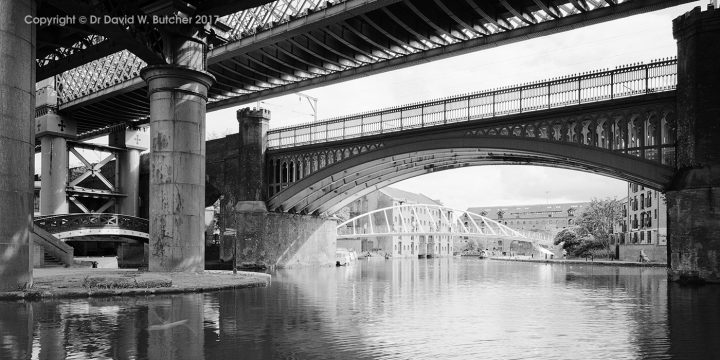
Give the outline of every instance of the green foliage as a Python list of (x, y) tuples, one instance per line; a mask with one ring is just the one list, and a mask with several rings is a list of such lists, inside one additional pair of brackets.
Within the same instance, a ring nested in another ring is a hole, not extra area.
[(607, 199), (602, 200), (593, 199), (590, 203), (584, 210), (578, 222), (578, 235), (588, 243), (584, 248), (583, 254), (577, 256), (587, 256), (589, 252), (594, 250), (611, 252), (610, 247), (610, 236), (612, 233), (613, 225), (620, 221), (622, 217), (622, 204), (618, 199)]
[(556, 246), (562, 244), (563, 249), (571, 256), (578, 257), (584, 257), (592, 255), (598, 252), (604, 252), (610, 253), (610, 236), (612, 233), (613, 224), (621, 220), (622, 203), (615, 199), (593, 199), (588, 206), (584, 209), (578, 220), (576, 228), (565, 229), (561, 231), (555, 236), (554, 243)]
[(557, 233), (554, 239), (554, 245), (558, 245), (562, 244), (564, 249), (569, 252), (571, 251), (567, 249), (571, 249), (580, 244), (580, 240), (573, 228), (567, 228), (569, 229), (564, 229)]

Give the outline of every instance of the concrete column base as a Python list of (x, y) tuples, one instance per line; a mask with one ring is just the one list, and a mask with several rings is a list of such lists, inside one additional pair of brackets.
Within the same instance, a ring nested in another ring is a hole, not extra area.
[(123, 243), (118, 245), (117, 254), (118, 264), (118, 268), (147, 268), (149, 257), (148, 244), (141, 244)]
[(234, 242), (236, 247), (237, 261), (238, 266), (271, 268), (276, 267), (315, 266), (330, 266), (335, 264), (335, 251), (337, 246), (336, 235), (336, 221), (313, 216), (282, 213), (274, 213), (259, 211), (235, 211), (232, 217), (232, 224), (228, 224), (225, 234), (222, 239), (220, 256), (223, 261), (232, 261)]

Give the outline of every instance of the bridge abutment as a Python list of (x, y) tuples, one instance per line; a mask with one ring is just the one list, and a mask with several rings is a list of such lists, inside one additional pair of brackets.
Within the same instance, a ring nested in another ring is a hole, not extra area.
[(677, 174), (670, 189), (666, 192), (668, 215), (668, 224), (670, 275), (673, 280), (696, 282), (720, 282), (720, 147), (718, 143), (720, 132), (720, 68), (717, 63), (720, 56), (720, 9), (709, 9), (702, 12), (699, 7), (673, 20), (673, 30), (678, 46), (677, 129)]
[(225, 141), (237, 139), (235, 146), (238, 151), (230, 151), (223, 161), (223, 197), (221, 203), (221, 220), (223, 235), (220, 256), (222, 260), (229, 261), (236, 255), (238, 265), (276, 267), (326, 265), (335, 264), (336, 234), (336, 221), (317, 216), (268, 212), (266, 204), (267, 194), (267, 167), (265, 162), (270, 114), (267, 110), (261, 109), (251, 110), (247, 108), (237, 111), (239, 133), (237, 137), (228, 137)]
[(168, 55), (174, 65), (147, 66), (140, 74), (147, 83), (150, 102), (150, 195), (149, 204), (150, 241), (149, 271), (176, 271), (199, 272), (204, 270), (204, 207), (205, 185), (205, 123), (207, 92), (216, 79), (205, 70), (205, 58), (204, 43), (184, 36), (167, 36), (170, 50)]
[(15, 290), (32, 285), (31, 237), (33, 216), (34, 190), (33, 186), (35, 133), (34, 129), (35, 83), (35, 44), (36, 38), (34, 26), (23, 21), (26, 15), (34, 16), (36, 9), (35, 0), (3, 0), (0, 4), (0, 58), (3, 62), (0, 66), (0, 126), (2, 130), (0, 136), (0, 253), (2, 257), (0, 264), (0, 291)]

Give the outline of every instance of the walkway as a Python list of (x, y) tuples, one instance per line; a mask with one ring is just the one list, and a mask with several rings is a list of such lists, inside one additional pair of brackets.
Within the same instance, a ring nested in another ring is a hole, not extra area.
[(0, 300), (36, 300), (54, 298), (75, 298), (150, 295), (213, 291), (226, 289), (260, 287), (269, 285), (271, 277), (269, 274), (240, 271), (235, 275), (228, 271), (206, 271), (200, 274), (192, 273), (162, 273), (140, 272), (134, 269), (61, 268), (38, 268), (33, 271), (33, 285), (29, 290), (0, 293)]
[(521, 257), (492, 257), (491, 260), (508, 261), (533, 262), (541, 263), (562, 264), (575, 264), (590, 265), (613, 266), (625, 266), (648, 267), (667, 267), (667, 263), (650, 262), (644, 263), (629, 261), (592, 260), (578, 259), (537, 259)]

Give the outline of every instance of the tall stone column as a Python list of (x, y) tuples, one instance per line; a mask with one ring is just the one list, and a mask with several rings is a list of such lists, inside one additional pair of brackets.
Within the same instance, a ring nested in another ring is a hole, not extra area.
[(35, 64), (35, 30), (33, 26), (25, 23), (24, 18), (29, 15), (35, 15), (36, 5), (35, 0), (3, 0), (0, 4), (0, 75), (0, 135), (0, 253), (2, 257), (0, 264), (0, 291), (16, 290), (32, 284), (31, 238), (34, 196), (33, 182), (34, 166), (34, 148)]
[(141, 75), (148, 84), (150, 104), (150, 195), (149, 203), (150, 243), (149, 271), (175, 271), (200, 272), (204, 270), (204, 209), (205, 175), (205, 117), (208, 88), (214, 83), (214, 77), (205, 70), (205, 53), (202, 43), (187, 37), (173, 38), (169, 36), (166, 46), (172, 65), (161, 65), (149, 66), (141, 71)]
[(69, 119), (53, 112), (49, 112), (35, 119), (37, 132), (36, 137), (40, 138), (41, 146), (41, 178), (40, 201), (40, 215), (68, 214), (69, 210), (69, 204), (67, 198), (66, 189), (68, 182), (68, 154), (67, 139), (76, 137), (76, 124)]
[(266, 109), (255, 109), (245, 108), (237, 111), (237, 117), (239, 124), (239, 162), (242, 170), (238, 173), (237, 186), (238, 202), (235, 210), (259, 210), (266, 211), (265, 204), (267, 189), (265, 154), (267, 149), (267, 134), (269, 127), (270, 111)]
[(678, 47), (677, 130), (677, 174), (672, 186), (666, 193), (668, 217), (668, 247), (672, 280), (720, 282), (720, 147), (717, 142), (720, 137), (720, 100), (720, 67), (717, 62), (720, 56), (720, 10), (711, 8), (702, 12), (699, 7), (673, 20), (673, 31)]
[[(116, 160), (117, 190), (126, 196), (117, 199), (115, 212), (122, 214), (139, 217), (140, 207), (140, 165), (141, 151), (148, 149), (148, 127), (141, 128), (130, 128), (112, 133), (109, 138), (109, 145), (126, 149), (119, 152)], [(149, 244), (138, 243), (119, 243), (117, 249), (118, 267), (126, 268), (148, 267)]]
[[(220, 259), (230, 260), (237, 254), (241, 254), (245, 248), (244, 239), (250, 237), (243, 232), (247, 224), (258, 222), (257, 217), (267, 212), (266, 201), (267, 189), (265, 155), (267, 148), (267, 134), (269, 127), (270, 111), (265, 109), (255, 109), (245, 108), (237, 111), (237, 118), (239, 125), (237, 152), (237, 159), (226, 159), (224, 184), (227, 184), (220, 206), (221, 229), (222, 233)], [(234, 229), (234, 234), (227, 231), (228, 227)]]
[(118, 199), (117, 204), (116, 211), (122, 214), (134, 216), (138, 216), (140, 203), (139, 199), (140, 193), (140, 160), (141, 152), (148, 148), (148, 137), (146, 136), (147, 128), (140, 128), (136, 129), (128, 129), (111, 134), (108, 145), (127, 149), (118, 154), (117, 162), (118, 184), (118, 191), (126, 196)]

